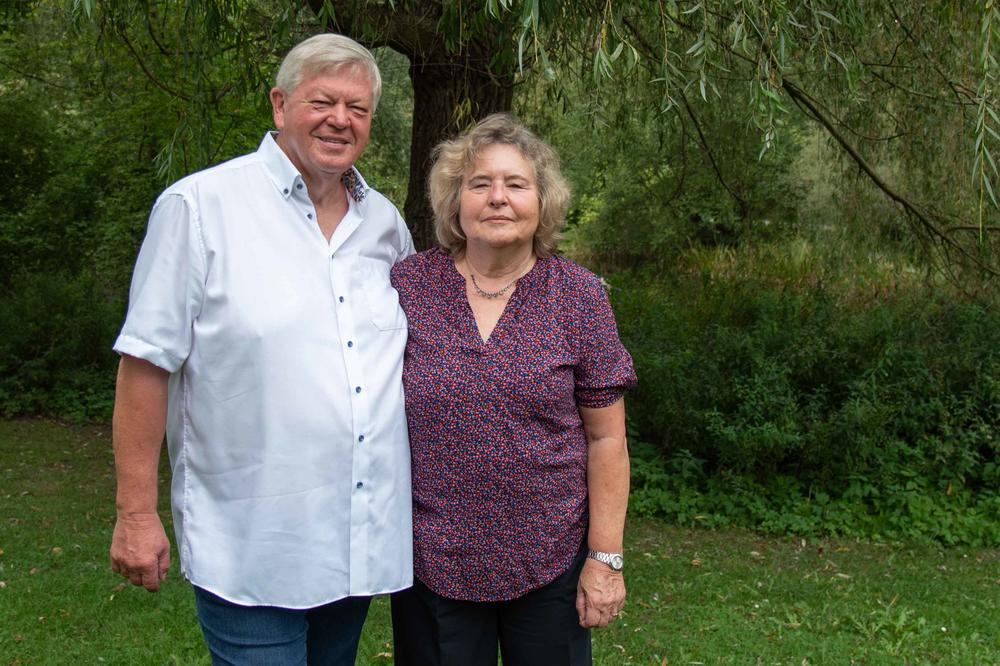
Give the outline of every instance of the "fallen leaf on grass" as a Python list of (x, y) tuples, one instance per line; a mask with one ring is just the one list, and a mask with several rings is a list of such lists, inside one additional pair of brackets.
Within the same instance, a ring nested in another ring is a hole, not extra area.
[(53, 547), (51, 551), (53, 555), (57, 556), (61, 555), (63, 551), (61, 547)]
[(760, 552), (756, 551), (750, 551), (750, 556), (755, 559), (761, 559), (763, 556)]
[(5, 581), (0, 581), (0, 589), (5, 589), (7, 584), (6, 583)]
[(839, 572), (835, 574), (834, 573), (835, 577), (845, 580), (851, 580), (852, 578), (853, 577), (848, 574)]
[(114, 586), (112, 594), (109, 597), (109, 601), (113, 601), (117, 595), (119, 593), (127, 587), (127, 582), (121, 582)]
[(36, 575), (39, 571), (40, 570), (36, 567), (32, 567), (29, 571), (29, 575)]
[(696, 556), (691, 562), (691, 566), (696, 567), (701, 567), (703, 563), (701, 559), (700, 558)]

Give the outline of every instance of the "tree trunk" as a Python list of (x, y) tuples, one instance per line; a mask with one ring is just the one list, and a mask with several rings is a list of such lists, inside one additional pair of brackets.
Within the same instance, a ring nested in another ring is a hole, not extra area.
[(404, 213), (418, 250), (436, 245), (433, 216), (428, 196), (428, 177), (431, 164), (431, 152), (439, 142), (452, 137), (478, 120), (492, 113), (511, 110), (513, 85), (509, 79), (501, 79), (472, 65), (463, 57), (459, 63), (454, 55), (449, 62), (438, 59), (428, 62), (408, 53), (411, 61), (410, 72), (414, 95), (409, 185)]
[[(418, 250), (436, 245), (432, 214), (427, 193), (427, 181), (431, 152), (436, 145), (491, 113), (511, 110), (514, 68), (508, 61), (503, 72), (491, 71), (491, 65), (504, 48), (510, 49), (518, 14), (508, 13), (505, 20), (459, 29), (457, 25), (444, 20), (443, 0), (422, 0), (418, 2), (377, 2), (373, 0), (306, 0), (318, 16), (329, 16), (327, 28), (352, 37), (369, 48), (387, 46), (409, 58), (414, 97), (409, 183), (404, 213)], [(468, 17), (483, 11), (483, 0), (475, 0), (460, 7)], [(331, 15), (324, 11), (328, 6), (334, 9)]]

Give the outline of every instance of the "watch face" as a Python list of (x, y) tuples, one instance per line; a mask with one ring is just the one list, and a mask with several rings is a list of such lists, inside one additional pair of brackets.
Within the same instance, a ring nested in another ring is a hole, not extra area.
[(623, 567), (623, 559), (622, 555), (615, 554), (612, 555), (610, 565), (615, 570), (621, 570)]

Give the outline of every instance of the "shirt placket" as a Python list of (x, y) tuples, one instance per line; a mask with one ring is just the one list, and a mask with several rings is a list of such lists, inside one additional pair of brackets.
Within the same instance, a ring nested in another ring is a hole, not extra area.
[[(368, 559), (371, 554), (369, 528), (372, 523), (372, 495), (375, 490), (370, 476), (371, 462), (371, 409), (369, 397), (372, 388), (367, 382), (364, 366), (366, 340), (360, 334), (365, 326), (361, 317), (364, 309), (359, 301), (365, 296), (352, 286), (352, 261), (350, 257), (341, 256), (334, 250), (329, 255), (329, 279), (334, 298), (338, 330), (348, 381), (352, 420), (352, 442), (350, 504), (350, 552), (349, 575), (351, 592), (368, 589)], [(349, 461), (342, 460), (333, 464), (345, 464)]]

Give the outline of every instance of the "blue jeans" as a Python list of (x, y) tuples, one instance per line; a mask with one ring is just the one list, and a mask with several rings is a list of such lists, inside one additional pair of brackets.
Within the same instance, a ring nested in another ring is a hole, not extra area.
[(315, 608), (300, 610), (268, 606), (241, 606), (227, 601), (195, 585), (194, 589), (198, 617), (214, 666), (313, 666), (354, 666), (360, 635), (371, 599), (367, 597), (350, 597)]

